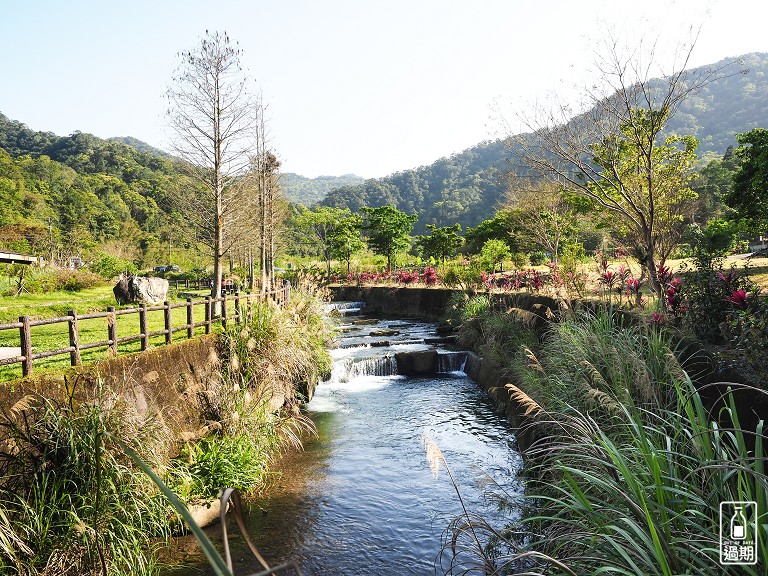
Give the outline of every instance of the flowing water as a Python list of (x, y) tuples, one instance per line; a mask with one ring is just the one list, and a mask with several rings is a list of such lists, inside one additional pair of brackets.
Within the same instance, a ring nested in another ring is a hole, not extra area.
[[(435, 337), (433, 324), (405, 321), (370, 321), (357, 316), (360, 306), (348, 305), (339, 319), (338, 347), (331, 351), (334, 361), (331, 379), (319, 384), (307, 411), (318, 427), (318, 438), (305, 442), (305, 451), (284, 457), (268, 497), (258, 500), (248, 518), (250, 530), (258, 549), (272, 565), (295, 559), (304, 575), (388, 576), (440, 574), (450, 562), (450, 553), (439, 556), (449, 523), (464, 512), (450, 478), (443, 466), (434, 479), (423, 450), (422, 435), (426, 434), (441, 448), (468, 512), (479, 513), (501, 526), (505, 520), (487, 493), (495, 481), (508, 492), (520, 492), (517, 476), (521, 463), (511, 430), (503, 418), (495, 414), (488, 396), (459, 370), (466, 355), (439, 350), (442, 374), (416, 378), (396, 375), (395, 352), (434, 348), (426, 342)], [(232, 537), (235, 575), (255, 573), (260, 569), (238, 537)], [(191, 557), (198, 569), (174, 570), (168, 574), (212, 574), (195, 556)], [(209, 530), (212, 540), (217, 541), (217, 527)], [(237, 531), (233, 522), (229, 534)]]

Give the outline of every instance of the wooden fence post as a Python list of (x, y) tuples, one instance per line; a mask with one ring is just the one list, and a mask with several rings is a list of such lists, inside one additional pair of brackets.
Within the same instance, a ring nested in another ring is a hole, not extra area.
[(194, 338), (194, 319), (192, 299), (187, 297), (186, 301), (187, 321), (187, 335), (188, 339)]
[(212, 302), (210, 296), (205, 296), (205, 334), (211, 334), (212, 312)]
[(239, 288), (235, 291), (235, 319), (238, 324), (242, 324), (242, 320), (243, 322), (240, 306), (240, 293)]
[(81, 359), (79, 347), (79, 330), (77, 314), (74, 310), (69, 310), (68, 315), (72, 317), (69, 321), (69, 332), (70, 346), (74, 348), (74, 350), (70, 352), (71, 365), (76, 366), (81, 364)]
[(146, 303), (142, 303), (139, 310), (139, 327), (141, 335), (141, 350), (144, 351), (148, 349), (149, 345), (148, 323), (147, 320), (147, 308)]
[(108, 338), (110, 342), (109, 347), (109, 356), (117, 356), (118, 352), (116, 318), (115, 307), (111, 306), (107, 308), (108, 315), (107, 318)]
[(164, 301), (164, 316), (165, 338), (165, 345), (171, 344), (172, 340), (172, 321), (170, 304), (168, 301)]
[(227, 300), (226, 291), (222, 296), (221, 320), (222, 327), (226, 329), (227, 327)]
[(21, 355), (25, 357), (22, 363), (22, 372), (23, 376), (29, 375), (32, 371), (32, 351), (30, 325), (30, 316), (20, 316), (19, 321), (22, 325), (20, 328), (20, 339)]

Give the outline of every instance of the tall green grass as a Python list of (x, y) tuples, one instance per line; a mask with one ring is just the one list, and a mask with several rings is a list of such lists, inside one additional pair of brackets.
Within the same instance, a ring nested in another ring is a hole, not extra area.
[(686, 375), (672, 348), (672, 335), (656, 327), (640, 323), (632, 324), (613, 314), (610, 309), (601, 308), (594, 312), (585, 310), (575, 312), (550, 327), (541, 345), (535, 345), (526, 351), (527, 361), (515, 365), (512, 370), (519, 387), (540, 405), (551, 411), (559, 411), (571, 408), (590, 413), (596, 418), (603, 414), (620, 414), (623, 405), (632, 404), (647, 407), (666, 407), (673, 401), (675, 384), (685, 379)]
[[(607, 311), (574, 314), (550, 329), (540, 346), (528, 351), (528, 362), (511, 370), (517, 375), (515, 398), (537, 409), (522, 431), (537, 439), (526, 452), (526, 495), (520, 500), (497, 490), (500, 503), (521, 516), (506, 527), (491, 526), (478, 518), (469, 534), (464, 522), (454, 523), (453, 541), (472, 544), (481, 530), (488, 544), (482, 555), (494, 558), (494, 574), (561, 574), (582, 575), (765, 574), (768, 566), (768, 479), (765, 467), (764, 422), (760, 420), (755, 430), (743, 430), (732, 393), (726, 394), (714, 414), (706, 409), (699, 393), (676, 359), (669, 335), (649, 326), (623, 324)], [(719, 564), (719, 502), (745, 500), (758, 502), (758, 565), (725, 567)]]
[(251, 315), (243, 325), (231, 325), (221, 334), (221, 352), (224, 360), (219, 381), (214, 391), (203, 398), (206, 421), (216, 424), (208, 427), (207, 435), (185, 446), (179, 458), (174, 461), (168, 472), (168, 484), (187, 501), (214, 497), (223, 488), (236, 488), (247, 494), (261, 488), (269, 473), (269, 466), (274, 457), (289, 447), (300, 448), (302, 435), (315, 433), (312, 421), (301, 413), (299, 406), (302, 387), (316, 383), (323, 371), (330, 369), (330, 360), (326, 346), (331, 334), (323, 320), (322, 305), (311, 293), (294, 291), (290, 302), (284, 309), (267, 302), (254, 306)]
[(93, 406), (58, 405), (51, 402), (27, 397), (0, 417), (4, 440), (0, 453), (0, 535), (0, 573), (15, 573), (24, 575), (155, 574), (157, 566), (149, 538), (168, 535), (166, 507), (157, 490), (147, 477), (132, 466), (123, 451), (104, 435), (108, 432), (118, 432), (148, 458), (147, 446), (154, 433), (150, 422), (128, 424), (117, 408), (106, 410)]
[[(572, 410), (549, 414), (546, 425), (559, 433), (542, 439), (526, 453), (535, 464), (529, 468), (529, 482), (524, 502), (513, 502), (527, 512), (522, 520), (501, 530), (481, 522), (496, 554), (496, 574), (617, 574), (634, 575), (715, 574), (765, 575), (768, 559), (768, 480), (765, 474), (762, 422), (755, 431), (741, 431), (731, 395), (727, 399), (726, 415), (734, 420), (734, 427), (722, 428), (710, 418), (690, 380), (675, 387), (676, 406), (672, 409), (650, 411), (636, 406), (627, 406), (609, 429), (587, 414)], [(719, 561), (719, 502), (745, 500), (758, 502), (758, 563), (754, 566), (720, 566)]]

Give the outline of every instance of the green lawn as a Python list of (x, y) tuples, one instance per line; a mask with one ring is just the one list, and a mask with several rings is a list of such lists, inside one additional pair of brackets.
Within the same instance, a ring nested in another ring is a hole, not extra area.
[[(110, 285), (73, 293), (62, 292), (43, 295), (27, 295), (0, 298), (0, 324), (17, 322), (20, 315), (27, 315), (39, 319), (65, 316), (69, 310), (75, 310), (79, 316), (92, 312), (105, 312), (108, 306), (116, 306)], [(69, 346), (68, 322), (31, 327), (32, 346), (35, 353), (64, 348)], [(79, 319), (80, 345), (107, 340), (107, 318)], [(139, 334), (139, 313), (117, 315), (117, 338)], [(70, 366), (69, 353), (58, 356), (34, 360), (33, 373), (61, 369)], [(19, 328), (0, 330), (0, 346), (19, 347)], [(148, 331), (164, 330), (164, 316), (163, 309), (147, 313)], [(80, 352), (83, 364), (108, 357), (108, 350), (103, 347)], [(0, 381), (8, 380), (21, 377), (21, 364), (0, 367)], [(187, 325), (186, 307), (172, 310), (172, 327)], [(137, 341), (119, 344), (119, 354), (141, 351), (141, 342)], [(205, 318), (205, 305), (196, 305), (193, 309), (195, 322), (202, 322)], [(160, 335), (150, 338), (150, 345), (163, 345), (166, 337)], [(184, 329), (173, 334), (174, 341), (188, 338)], [(172, 293), (169, 300), (170, 304), (185, 302), (185, 298), (178, 298)], [(234, 314), (234, 303), (229, 301), (229, 315)], [(195, 329), (195, 335), (205, 333), (202, 326)], [(118, 310), (125, 310), (131, 306), (121, 306)], [(202, 293), (194, 300), (203, 299)]]

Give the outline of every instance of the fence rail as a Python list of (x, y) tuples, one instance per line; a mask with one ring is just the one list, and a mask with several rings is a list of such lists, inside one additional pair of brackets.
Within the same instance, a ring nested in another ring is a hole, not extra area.
[[(177, 279), (168, 279), (169, 287), (172, 287), (177, 290), (180, 289), (207, 290), (212, 288), (212, 280), (209, 278), (201, 278), (199, 279), (185, 279), (181, 280)], [(230, 281), (225, 281), (222, 286), (229, 292), (235, 292), (235, 284)]]
[[(110, 356), (116, 356), (120, 344), (139, 341), (142, 352), (150, 347), (150, 338), (164, 336), (164, 344), (171, 344), (174, 333), (185, 331), (188, 339), (194, 337), (196, 327), (204, 327), (206, 334), (210, 333), (214, 324), (220, 322), (225, 329), (228, 322), (242, 323), (245, 315), (250, 317), (255, 302), (270, 300), (282, 306), (290, 299), (290, 283), (285, 283), (283, 287), (272, 291), (241, 294), (238, 290), (229, 295), (225, 294), (218, 298), (206, 297), (200, 301), (187, 298), (186, 302), (171, 304), (166, 301), (162, 305), (150, 306), (143, 304), (137, 308), (118, 310), (114, 307), (108, 307), (107, 311), (79, 315), (75, 310), (70, 310), (66, 316), (43, 319), (32, 319), (28, 316), (20, 316), (18, 322), (0, 324), (0, 331), (19, 329), (20, 354), (15, 357), (0, 359), (0, 366), (21, 364), (23, 377), (31, 374), (34, 360), (69, 354), (71, 367), (82, 364), (81, 352), (97, 348), (106, 348)], [(33, 352), (33, 346), (31, 328), (39, 326), (68, 323), (69, 346), (53, 350)], [(105, 318), (107, 339), (81, 344), (79, 322), (85, 320)], [(117, 337), (117, 316), (135, 315), (139, 317), (139, 333)], [(155, 311), (164, 311), (164, 329), (149, 331), (147, 314)], [(171, 310), (186, 308), (186, 323), (173, 327)], [(194, 322), (194, 308), (198, 306), (205, 306), (204, 320)], [(216, 314), (216, 307), (220, 303), (220, 313)], [(229, 309), (228, 304), (234, 304), (234, 310)]]

